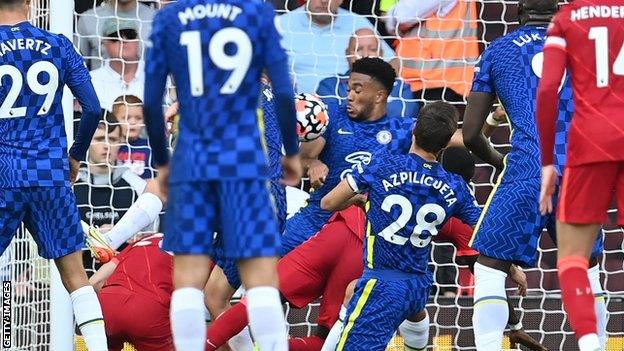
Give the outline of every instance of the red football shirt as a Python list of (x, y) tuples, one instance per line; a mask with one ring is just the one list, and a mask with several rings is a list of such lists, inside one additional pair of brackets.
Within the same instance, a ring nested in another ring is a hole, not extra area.
[(544, 48), (544, 70), (538, 94), (538, 118), (542, 152), (542, 161), (544, 165), (552, 164), (556, 117), (557, 117), (557, 91), (566, 66), (571, 70), (574, 98), (574, 113), (569, 134), (568, 155), (567, 164), (572, 166), (596, 162), (624, 160), (624, 6), (621, 0), (577, 0), (565, 6), (557, 13), (550, 26)]
[(173, 256), (162, 250), (161, 245), (163, 234), (158, 233), (143, 239), (127, 247), (114, 258), (119, 262), (114, 272), (105, 283), (102, 289), (119, 287), (149, 298), (155, 299), (164, 305), (169, 306), (171, 295), (173, 291), (172, 275), (173, 273)]

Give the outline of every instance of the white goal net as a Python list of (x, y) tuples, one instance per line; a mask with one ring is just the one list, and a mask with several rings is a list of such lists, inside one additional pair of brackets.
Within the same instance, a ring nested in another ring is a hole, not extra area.
[[(36, 247), (24, 230), (20, 230), (10, 247), (0, 259), (0, 272), (4, 281), (12, 282), (10, 318), (12, 338), (11, 350), (50, 350), (50, 277), (48, 261), (37, 258)], [(453, 258), (454, 248), (449, 244), (434, 243), (431, 266), (436, 274), (436, 287), (427, 306), (431, 322), (430, 350), (474, 350), (471, 321), (472, 311), (472, 281), (470, 275), (456, 265)], [(525, 298), (512, 298), (518, 307), (526, 331), (552, 350), (576, 350), (575, 340), (561, 305), (560, 294), (556, 271), (556, 248), (545, 234), (540, 241), (538, 267), (527, 270), (529, 293)], [(612, 224), (604, 226), (605, 249), (600, 259), (602, 281), (608, 310), (608, 337), (607, 350), (624, 350), (624, 235), (622, 229)], [(474, 29), (479, 53), (493, 40), (517, 28), (517, 1), (485, 0), (458, 0), (467, 4), (476, 3), (476, 16), (462, 24)], [(76, 0), (75, 8), (70, 9), (74, 14), (74, 28), (78, 28), (77, 23), (87, 17), (98, 27), (110, 19), (129, 19), (138, 21), (140, 33), (150, 24), (149, 14), (170, 2), (161, 0), (139, 1), (140, 5), (133, 11), (102, 12), (101, 0)], [(396, 37), (386, 34), (383, 22), (385, 18), (380, 9), (387, 0), (343, 0), (343, 8), (366, 17), (390, 45)], [(318, 303), (301, 310), (288, 309), (291, 334), (300, 336), (314, 334), (318, 312)], [(89, 62), (100, 62), (107, 56), (101, 45), (102, 33), (75, 33), (74, 42)], [(494, 167), (478, 163), (473, 183), (478, 202), (483, 205), (495, 182)], [(33, 22), (45, 28), (49, 28), (48, 0), (39, 0), (32, 3)], [(509, 130), (503, 126), (497, 129), (491, 139), (495, 147), (502, 152), (509, 152)], [(344, 56), (328, 56), (323, 48), (317, 50), (313, 48), (303, 56), (318, 63), (327, 60), (345, 60)], [(280, 15), (292, 11), (305, 1), (297, 0), (272, 0)], [(341, 31), (330, 26), (321, 31), (313, 28), (313, 24), (309, 23), (305, 27), (330, 41), (343, 35)], [(115, 202), (112, 194), (107, 205), (111, 212), (125, 212), (131, 203), (120, 204)], [(417, 94), (404, 102), (426, 103), (427, 95)], [(86, 203), (79, 204), (87, 212), (96, 212), (102, 206)], [(397, 337), (388, 348), (402, 351), (401, 340)], [(91, 260), (85, 259), (85, 267), (91, 273), (97, 268)], [(95, 184), (91, 190), (106, 188), (114, 189), (114, 184)], [(472, 60), (467, 59), (460, 62), (466, 70), (471, 70)], [(463, 111), (465, 100), (459, 99), (451, 102)], [(82, 45), (92, 40), (95, 49), (88, 50)], [(116, 0), (107, 0), (103, 5), (111, 6)], [(509, 293), (515, 295), (514, 288), (509, 284)], [(459, 64), (454, 58), (445, 64)], [(611, 210), (610, 215), (613, 224), (615, 210)], [(121, 167), (117, 162), (111, 168)], [(286, 46), (290, 52), (295, 48)], [(80, 343), (78, 349), (85, 349)]]

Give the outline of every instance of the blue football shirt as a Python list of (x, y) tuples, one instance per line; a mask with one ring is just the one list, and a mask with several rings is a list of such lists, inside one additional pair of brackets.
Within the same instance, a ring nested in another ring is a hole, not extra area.
[(282, 176), (282, 172), (281, 159), (283, 155), (283, 150), (281, 134), (279, 126), (273, 95), (270, 84), (262, 83), (260, 104), (261, 108), (260, 113), (262, 113), (262, 123), (264, 131), (264, 140), (266, 141), (266, 145), (270, 171), (270, 179), (276, 182), (280, 180)]
[[(536, 123), (536, 101), (538, 85), (542, 70), (543, 56), (542, 51), (546, 36), (546, 26), (526, 25), (495, 41), (483, 52), (475, 70), (472, 91), (496, 94), (506, 111), (510, 122), (512, 151), (506, 156), (506, 161), (503, 182), (540, 177), (541, 164)], [(569, 79), (563, 82), (560, 93), (558, 135), (556, 150), (558, 155), (564, 155), (557, 157), (558, 162), (565, 162), (565, 133), (560, 121), (570, 119), (573, 107), (572, 91)]]
[(411, 137), (412, 129), (415, 119), (398, 117), (385, 116), (375, 121), (369, 122), (356, 121), (350, 118), (346, 111), (346, 105), (341, 106), (333, 104), (328, 104), (328, 111), (330, 118), (330, 122), (323, 137), (327, 140), (324, 148), (319, 156), (319, 160), (323, 162), (329, 169), (325, 184), (312, 192), (308, 201), (308, 206), (316, 206), (320, 208), (320, 200), (350, 173), (358, 173), (363, 171), (363, 167), (369, 164), (375, 151), (382, 149), (386, 149), (393, 153), (403, 154), (408, 152), (411, 145)]
[(468, 186), (460, 176), (445, 171), (441, 165), (436, 162), (428, 162), (415, 154), (392, 155), (386, 149), (376, 153), (361, 173), (351, 172), (346, 179), (353, 190), (362, 193), (368, 193), (367, 214), (367, 243), (364, 254), (365, 268), (376, 270), (388, 270), (420, 274), (428, 274), (430, 242), (449, 218), (455, 216), (469, 225), (474, 225), (478, 220), (481, 212)]
[(90, 76), (81, 56), (77, 53), (70, 40), (62, 35), (51, 33), (36, 27), (26, 21), (12, 26), (0, 26), (0, 188), (44, 186), (69, 186), (69, 165), (67, 157), (67, 144), (61, 100), (65, 84), (72, 89), (90, 80)]
[(151, 37), (152, 47), (148, 49), (145, 68), (147, 80), (151, 75), (160, 77), (170, 72), (174, 79), (180, 104), (179, 138), (172, 158), (170, 182), (225, 179), (260, 179), (270, 177), (270, 172), (262, 145), (262, 136), (258, 127), (256, 111), (260, 92), (260, 76), (263, 69), (271, 64), (286, 60), (286, 54), (279, 44), (281, 39), (274, 26), (274, 10), (271, 5), (259, 0), (180, 0), (158, 11), (154, 19)]

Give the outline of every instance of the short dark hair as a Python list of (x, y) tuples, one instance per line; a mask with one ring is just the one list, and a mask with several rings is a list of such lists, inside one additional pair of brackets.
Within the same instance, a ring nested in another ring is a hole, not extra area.
[(8, 8), (13, 7), (17, 5), (20, 5), (24, 3), (24, 0), (0, 0), (0, 8)]
[(359, 73), (367, 75), (371, 77), (383, 85), (389, 95), (391, 94), (396, 78), (396, 73), (390, 64), (386, 62), (382, 59), (377, 57), (366, 57), (356, 60), (353, 64), (351, 72)]
[(101, 109), (101, 113), (98, 128), (105, 128), (108, 135), (109, 134), (113, 132), (118, 128), (120, 128), (120, 124), (115, 116), (112, 112), (105, 109)]
[(417, 146), (426, 151), (436, 154), (446, 146), (457, 129), (458, 117), (458, 113), (454, 106), (442, 101), (437, 101), (426, 105), (421, 109), (413, 133)]
[(438, 156), (438, 160), (444, 169), (449, 172), (459, 175), (468, 183), (470, 182), (475, 172), (475, 163), (474, 159), (468, 150), (462, 147), (454, 146), (452, 147), (448, 147), (442, 150)]

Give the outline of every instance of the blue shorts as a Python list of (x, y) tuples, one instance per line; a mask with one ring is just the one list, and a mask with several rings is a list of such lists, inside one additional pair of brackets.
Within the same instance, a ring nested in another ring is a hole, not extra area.
[(425, 275), (407, 279), (392, 280), (368, 278), (366, 273), (357, 283), (354, 294), (348, 305), (346, 318), (344, 322), (344, 326), (336, 351), (384, 351), (399, 325), (407, 318), (425, 309), (432, 283), (431, 275)]
[(269, 191), (267, 181), (251, 179), (231, 179), (233, 180), (187, 182), (170, 184), (169, 201), (166, 216), (163, 249), (178, 254), (203, 255), (211, 255), (213, 251), (214, 231), (220, 231), (223, 235), (223, 254), (225, 258), (238, 259), (279, 256), (280, 248), (280, 239), (275, 212)]
[(80, 218), (73, 191), (68, 186), (57, 186), (53, 187), (39, 187), (5, 188), (0, 189), (0, 250), (4, 253), (22, 221), (38, 245), (38, 251), (40, 256), (47, 259), (55, 259), (79, 251), (85, 247), (85, 236), (80, 223)]
[(474, 232), (470, 245), (482, 255), (530, 267), (534, 266), (536, 262), (539, 239), (543, 226), (544, 220), (539, 211), (540, 178), (536, 178), (499, 183), (492, 192), (483, 210)]
[(285, 229), (285, 226), (287, 214), (286, 190), (284, 185), (280, 184), (278, 180), (271, 180), (271, 184), (270, 189), (272, 195), (275, 202), (275, 206), (277, 211), (278, 229), (281, 234)]
[[(555, 244), (557, 244), (556, 225), (556, 213), (558, 201), (559, 190), (559, 186), (555, 187), (555, 192), (553, 196), (553, 204), (554, 204), (552, 213), (548, 214), (545, 219), (545, 227), (550, 237)], [(592, 249), (591, 258), (594, 259), (598, 258), (602, 253), (604, 249), (604, 239), (602, 229), (599, 229), (596, 240)], [(558, 184), (561, 184), (561, 176), (558, 182)]]
[(318, 232), (334, 213), (320, 209), (319, 204), (311, 203), (300, 209), (297, 213), (287, 220), (284, 232), (282, 238), (282, 249), (281, 256), (284, 256), (305, 241)]

